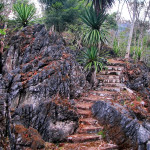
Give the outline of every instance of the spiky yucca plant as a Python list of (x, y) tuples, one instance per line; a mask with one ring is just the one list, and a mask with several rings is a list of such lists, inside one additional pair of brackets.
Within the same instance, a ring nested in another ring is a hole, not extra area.
[(107, 40), (106, 36), (108, 33), (106, 29), (105, 31), (105, 25), (104, 23), (107, 17), (107, 13), (106, 15), (105, 12), (101, 11), (98, 16), (96, 13), (96, 12), (93, 7), (89, 7), (91, 8), (86, 9), (84, 13), (81, 16), (82, 21), (85, 25), (86, 31), (83, 39), (84, 39), (85, 42), (89, 45), (98, 45), (102, 40), (103, 42)]
[(14, 3), (13, 8), (14, 10), (17, 15), (17, 18), (18, 20), (24, 27), (28, 25), (32, 18), (34, 17), (36, 10), (35, 6), (33, 4), (21, 3), (19, 2), (15, 4)]
[(82, 51), (80, 55), (78, 60), (79, 62), (80, 63), (84, 65), (85, 70), (89, 70), (89, 72), (94, 65), (95, 72), (96, 71), (97, 73), (98, 69), (102, 70), (104, 66), (102, 62), (102, 60), (103, 58), (98, 56), (97, 53), (98, 53), (98, 49), (95, 47), (91, 47), (89, 48), (85, 51)]
[(84, 51), (82, 51), (78, 59), (78, 62), (83, 65), (85, 70), (88, 71), (87, 77), (86, 77), (89, 82), (93, 88), (95, 87), (97, 82), (96, 75), (96, 74), (98, 70), (102, 70), (104, 66), (103, 60), (104, 61), (102, 57), (99, 57), (97, 53), (98, 53), (98, 49), (95, 47), (91, 47), (89, 48)]

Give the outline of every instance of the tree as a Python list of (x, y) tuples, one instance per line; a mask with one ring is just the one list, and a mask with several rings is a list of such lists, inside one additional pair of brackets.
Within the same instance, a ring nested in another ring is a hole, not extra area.
[(67, 25), (74, 24), (76, 23), (78, 18), (79, 18), (79, 14), (80, 8), (78, 5), (77, 1), (71, 0), (65, 0), (61, 1), (58, 1), (49, 3), (52, 5), (48, 5), (46, 8), (45, 15), (45, 22), (48, 28), (49, 27), (50, 27), (54, 25), (55, 30), (61, 33), (62, 32), (67, 28)]
[[(127, 1), (127, 4), (128, 8), (131, 18), (131, 25), (130, 32), (128, 40), (128, 44), (126, 52), (126, 54), (125, 58), (129, 59), (130, 52), (132, 52), (132, 54), (134, 57), (137, 52), (138, 49), (138, 54), (142, 55), (143, 47), (143, 42), (144, 32), (150, 28), (148, 28), (149, 24), (147, 19), (148, 19), (149, 10), (150, 6), (150, 1), (148, 1), (148, 2), (144, 0), (140, 1), (135, 1), (136, 0), (132, 1)], [(130, 4), (132, 11), (129, 10), (129, 4)], [(137, 58), (141, 58), (143, 57), (139, 57)], [(131, 41), (134, 40), (134, 42)], [(134, 49), (133, 47), (134, 44)]]
[[(94, 58), (98, 58), (99, 57), (99, 53), (102, 46), (107, 39), (108, 31), (107, 33), (108, 28), (108, 24), (106, 22), (106, 18), (109, 22), (110, 20), (110, 19), (106, 13), (106, 8), (110, 6), (114, 0), (92, 0), (92, 4), (90, 8), (89, 6), (82, 15), (81, 17), (83, 22), (85, 25), (86, 30), (84, 38), (88, 46), (91, 47), (95, 46), (95, 48), (88, 49), (87, 52), (89, 54), (90, 50), (92, 55), (94, 53), (96, 57)], [(88, 66), (89, 70), (89, 74), (91, 74), (90, 78), (91, 78), (90, 80), (93, 85), (96, 83), (96, 78), (97, 66), (95, 62), (91, 62), (91, 61), (90, 57), (87, 57), (87, 62), (89, 62), (87, 66)], [(90, 1), (91, 0), (86, 1), (89, 3)], [(99, 61), (98, 65), (100, 63)]]
[(131, 25), (130, 30), (128, 41), (128, 46), (127, 47), (126, 54), (125, 58), (128, 59), (130, 54), (130, 49), (133, 35), (134, 27), (136, 19), (137, 5), (137, 0), (134, 0), (133, 3), (133, 14), (132, 21)]
[(45, 5), (46, 9), (47, 9), (57, 2), (61, 2), (62, 3), (66, 1), (67, 0), (39, 0), (39, 2)]
[[(147, 23), (146, 19), (149, 13), (150, 6), (150, 2), (149, 0), (147, 7), (145, 9), (144, 17), (141, 17), (144, 19), (140, 20), (140, 34), (139, 39), (141, 39), (140, 48), (142, 51), (143, 47), (143, 43), (144, 31), (146, 31), (147, 27), (148, 25), (149, 27), (148, 21)], [(143, 5), (144, 5), (144, 4), (143, 3)]]

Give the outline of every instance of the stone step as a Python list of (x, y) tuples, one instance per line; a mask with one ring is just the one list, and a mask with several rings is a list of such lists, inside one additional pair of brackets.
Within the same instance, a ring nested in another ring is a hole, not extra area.
[(119, 75), (119, 77), (122, 73), (122, 71), (118, 71), (110, 70), (111, 71), (107, 70), (105, 70), (100, 72), (99, 71), (98, 75)]
[(78, 102), (77, 104), (76, 102), (76, 106), (78, 109), (89, 110), (90, 110), (93, 104), (93, 103), (82, 102)]
[(81, 118), (79, 121), (80, 124), (89, 125), (97, 125), (98, 124), (98, 120), (97, 120), (93, 118)]
[(121, 83), (123, 82), (119, 79), (105, 79), (104, 78), (103, 83)]
[(125, 88), (127, 86), (125, 84), (121, 83), (104, 83), (100, 86), (114, 87), (118, 87)]
[(109, 59), (107, 60), (108, 64), (112, 65), (116, 65), (123, 66), (126, 64), (124, 61), (120, 60)]
[(104, 130), (102, 129), (104, 128), (100, 126), (86, 125), (80, 125), (80, 127), (78, 129), (77, 133), (82, 134), (86, 133), (85, 134), (87, 133), (88, 134), (94, 134), (92, 133), (96, 134), (100, 131)]
[[(93, 103), (94, 101), (94, 103), (99, 100), (103, 100), (106, 99), (110, 100), (114, 98), (114, 95), (111, 94), (114, 94), (110, 91), (111, 92), (107, 91), (109, 92), (105, 91), (100, 90), (102, 91), (96, 90), (94, 91), (90, 91), (90, 96), (88, 97), (84, 97), (80, 98), (83, 100), (81, 101), (89, 102)], [(101, 95), (100, 93), (101, 91)]]
[(113, 91), (116, 92), (114, 91), (119, 92), (122, 90), (120, 87), (111, 87), (103, 86), (99, 88), (100, 90), (107, 91)]
[(85, 117), (90, 117), (92, 114), (93, 113), (89, 110), (87, 110), (77, 109), (77, 112), (80, 116)]
[[(108, 146), (100, 148), (100, 150), (118, 150), (119, 148), (117, 145), (113, 144), (108, 144)], [(96, 150), (96, 149), (95, 148), (95, 150)]]
[(101, 140), (97, 140), (95, 141), (80, 143), (62, 143), (63, 145), (63, 148), (60, 143), (60, 147), (61, 145), (60, 149), (67, 150), (117, 150), (119, 149), (117, 145), (109, 143), (105, 142), (107, 141)]
[(114, 96), (118, 95), (118, 93), (113, 91), (90, 91), (91, 94), (100, 96), (105, 98), (109, 97), (109, 99), (114, 97)]
[[(112, 100), (113, 98), (112, 96), (111, 97), (99, 96), (97, 98), (93, 98), (92, 97), (90, 98), (90, 97), (82, 97), (82, 100), (83, 102), (90, 102), (90, 103), (94, 103), (100, 100)], [(103, 92), (103, 91), (102, 91)], [(95, 93), (94, 94), (95, 94)], [(95, 95), (94, 95), (95, 96)]]
[(102, 137), (100, 135), (92, 134), (73, 134), (75, 135), (68, 136), (67, 141), (69, 142), (76, 143), (80, 143), (92, 141), (96, 141), (101, 139)]
[(107, 66), (107, 69), (105, 69), (109, 71), (112, 70), (119, 71), (123, 71), (124, 69), (124, 67), (122, 66)]
[(101, 82), (106, 83), (121, 83), (122, 81), (120, 77), (121, 76), (115, 75), (97, 75), (97, 79)]
[(91, 146), (87, 148), (86, 146), (86, 149), (81, 148), (83, 149), (81, 150), (118, 150), (119, 149), (118, 146), (114, 145), (114, 146), (109, 145), (111, 146), (107, 146), (101, 147), (103, 146), (97, 147), (91, 147)]
[(120, 76), (116, 75), (102, 75), (98, 74), (97, 77), (97, 79), (101, 80), (108, 79), (120, 79)]

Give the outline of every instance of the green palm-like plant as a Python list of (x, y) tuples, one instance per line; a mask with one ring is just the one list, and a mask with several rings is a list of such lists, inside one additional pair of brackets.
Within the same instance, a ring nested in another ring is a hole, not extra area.
[(84, 65), (85, 70), (89, 70), (89, 72), (94, 65), (95, 72), (96, 71), (97, 73), (98, 69), (102, 70), (104, 66), (103, 63), (103, 58), (98, 56), (97, 53), (98, 53), (98, 49), (96, 47), (92, 47), (86, 50), (87, 51), (82, 51), (78, 60), (79, 62), (80, 63)]
[(87, 31), (85, 33), (84, 38), (83, 38), (85, 42), (89, 45), (96, 45), (100, 43), (101, 42), (105, 42), (107, 40), (106, 36), (108, 33), (106, 29), (105, 31), (105, 27), (106, 27), (104, 23), (107, 17), (107, 15), (102, 11), (101, 11), (98, 16), (92, 6), (91, 8), (86, 9), (84, 13), (82, 14), (81, 18), (83, 22), (86, 26), (85, 28)]
[(22, 3), (19, 2), (13, 5), (14, 12), (15, 11), (17, 14), (17, 18), (18, 20), (24, 27), (28, 25), (32, 18), (33, 18), (36, 11), (36, 9), (34, 5), (32, 4), (30, 4)]

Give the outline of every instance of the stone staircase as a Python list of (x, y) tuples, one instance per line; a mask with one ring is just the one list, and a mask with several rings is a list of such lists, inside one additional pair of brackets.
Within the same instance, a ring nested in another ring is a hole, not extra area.
[[(95, 143), (92, 149), (90, 147), (86, 147), (86, 150), (100, 150), (101, 149), (106, 150), (110, 149), (113, 150), (117, 149), (117, 145), (111, 143), (107, 143), (103, 140), (102, 135), (99, 134), (103, 131), (103, 127), (99, 125), (97, 120), (92, 117), (91, 106), (98, 100), (106, 100), (104, 101), (110, 100), (108, 101), (114, 100), (119, 95), (121, 91), (122, 91), (127, 87), (123, 84), (124, 78), (122, 72), (124, 69), (124, 64), (122, 61), (108, 60), (109, 64), (107, 67), (107, 69), (97, 74), (97, 78), (99, 81), (99, 85), (97, 89), (93, 91), (91, 91), (80, 99), (75, 101), (76, 105), (77, 111), (80, 117), (79, 122), (79, 128), (78, 128), (76, 133), (75, 134), (68, 137), (68, 142), (73, 143), (91, 143), (89, 142)], [(101, 143), (106, 143), (102, 146)]]

